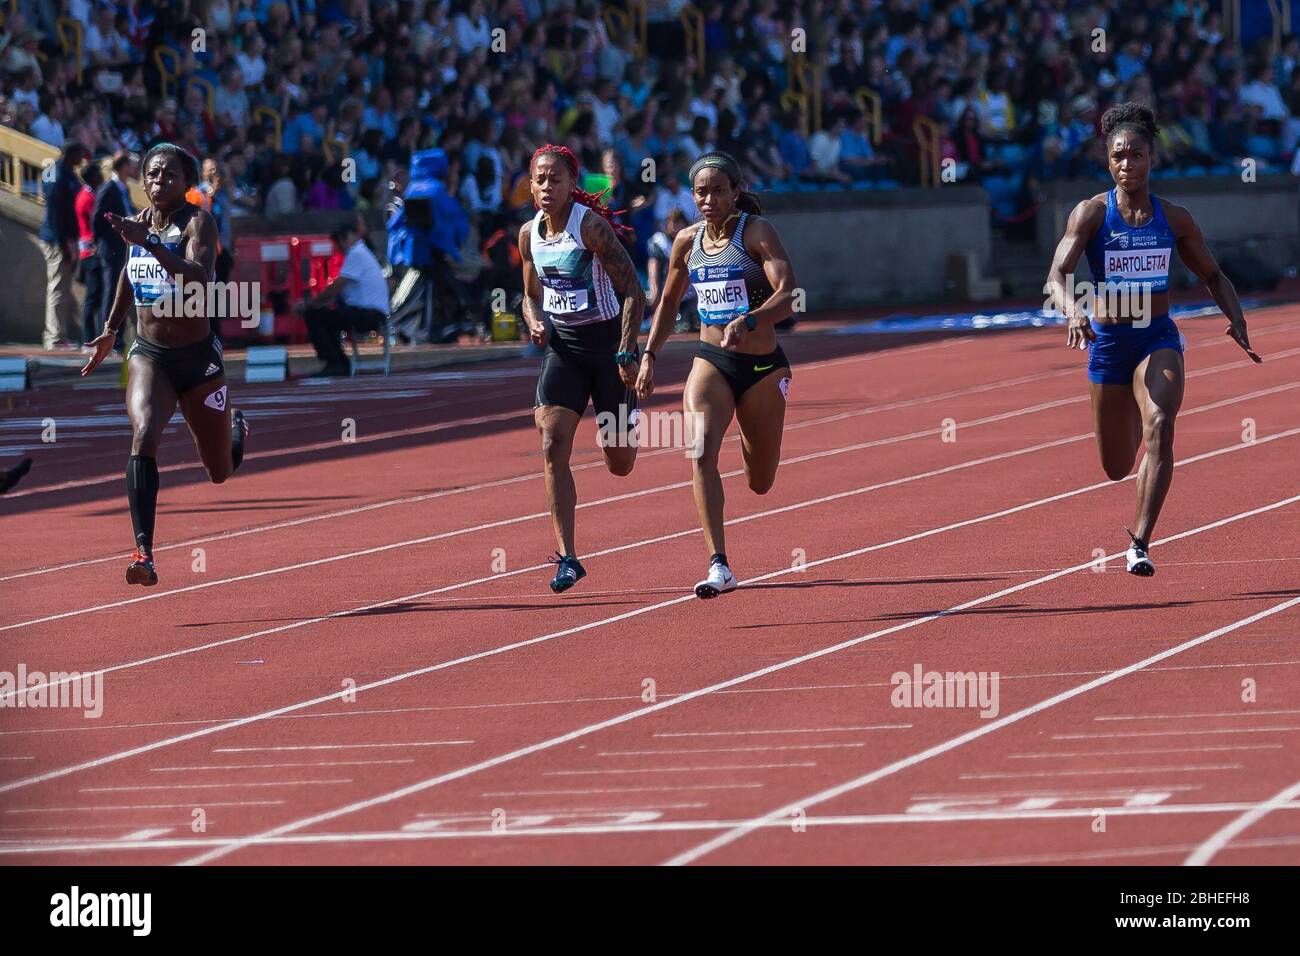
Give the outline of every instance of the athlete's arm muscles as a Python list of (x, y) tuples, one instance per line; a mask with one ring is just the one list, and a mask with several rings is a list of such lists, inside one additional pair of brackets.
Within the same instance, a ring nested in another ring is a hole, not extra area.
[(1166, 218), (1176, 237), (1178, 253), (1184, 264), (1200, 279), (1230, 323), (1225, 333), (1234, 339), (1256, 363), (1263, 361), (1250, 346), (1245, 319), (1238, 296), (1231, 282), (1222, 271), (1206, 244), (1201, 229), (1195, 219), (1185, 208), (1163, 201)]
[(185, 232), (186, 243), (184, 254), (175, 253), (160, 245), (151, 247), (150, 250), (161, 267), (173, 277), (187, 284), (194, 283), (206, 286), (213, 278), (217, 254), (218, 236), (215, 220), (206, 210), (198, 210), (190, 219)]
[(677, 313), (689, 282), (687, 260), (693, 241), (694, 231), (702, 226), (690, 226), (680, 230), (674, 239), (669, 258), (667, 273), (658, 301), (647, 343), (647, 351), (658, 352), (673, 330)]
[(748, 219), (744, 237), (746, 252), (762, 265), (765, 274), (774, 291), (767, 301), (749, 312), (756, 322), (778, 322), (789, 316), (796, 286), (796, 282), (792, 266), (775, 229), (768, 220), (754, 216)]
[(582, 237), (584, 245), (596, 255), (622, 301), (622, 330), (621, 351), (632, 351), (635, 347), (645, 309), (645, 296), (635, 269), (626, 249), (609, 223), (598, 215), (586, 215), (582, 221)]
[(542, 288), (531, 253), (531, 221), (523, 223), (519, 233), (518, 245), (523, 265), (523, 276), (524, 292), (521, 305), (524, 320), (534, 344), (541, 344), (545, 331), (545, 324), (542, 309)]
[(1093, 197), (1079, 203), (1069, 217), (1065, 232), (1056, 248), (1044, 291), (1052, 305), (1067, 318), (1067, 348), (1081, 347), (1095, 337), (1087, 315), (1077, 308), (1073, 292), (1073, 276), (1075, 268), (1087, 245), (1105, 220), (1106, 208)]

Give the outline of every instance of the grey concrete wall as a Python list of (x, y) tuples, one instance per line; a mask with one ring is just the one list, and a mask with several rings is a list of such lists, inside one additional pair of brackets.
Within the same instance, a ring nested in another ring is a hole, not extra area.
[[(36, 239), (43, 209), (26, 200), (0, 192), (0, 342), (40, 343), (44, 324), (45, 282), (45, 260)], [(76, 316), (80, 316), (82, 288), (74, 282)]]
[(948, 186), (937, 189), (906, 189), (883, 192), (796, 193), (764, 196), (765, 212), (771, 218), (792, 261), (798, 285), (806, 291), (808, 311), (857, 307), (875, 303), (935, 301), (944, 298), (947, 257), (956, 252), (974, 252), (986, 273), (990, 265), (990, 213), (986, 193), (975, 186)]

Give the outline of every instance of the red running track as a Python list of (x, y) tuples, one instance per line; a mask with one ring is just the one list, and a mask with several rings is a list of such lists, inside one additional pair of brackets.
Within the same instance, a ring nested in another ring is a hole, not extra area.
[[(1058, 329), (907, 340), (802, 332), (785, 340), (796, 369), (778, 484), (762, 498), (745, 487), (735, 438), (726, 445), (729, 553), (745, 585), (713, 603), (689, 595), (706, 562), (681, 451), (646, 449), (629, 479), (601, 469), (589, 417), (578, 450), (579, 545), (590, 576), (559, 599), (546, 588), (551, 537), (529, 408), (533, 371), (526, 363), (340, 382), (234, 387), (256, 430), (245, 470), (223, 487), (204, 484), (184, 427), (174, 423), (163, 453), (158, 589), (130, 590), (120, 580), (129, 528), (119, 472), (128, 430), (113, 388), (38, 392), (0, 421), (6, 455), (54, 420), (58, 434), (19, 493), (0, 502), (0, 669), (103, 674), (103, 715), (68, 709), (0, 709), (0, 855), (6, 863), (1293, 863), (1300, 859), (1300, 650), (1300, 310), (1279, 305), (1252, 312), (1252, 336), (1267, 362), (1254, 368), (1211, 320), (1187, 321), (1189, 385), (1178, 432), (1178, 471), (1153, 550), (1158, 576), (1133, 579), (1121, 567), (1135, 487), (1106, 481), (1096, 461), (1080, 355), (1063, 350)], [(896, 673), (984, 674), (988, 696), (976, 706), (896, 706)], [(676, 407), (689, 351), (666, 355), (654, 408)]]

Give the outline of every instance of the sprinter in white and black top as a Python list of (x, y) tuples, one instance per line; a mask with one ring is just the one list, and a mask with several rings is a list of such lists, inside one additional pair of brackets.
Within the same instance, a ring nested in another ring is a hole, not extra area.
[(608, 471), (621, 477), (630, 474), (635, 462), (637, 335), (645, 308), (644, 294), (628, 253), (616, 233), (611, 211), (602, 205), (599, 197), (578, 189), (578, 160), (568, 148), (548, 144), (534, 152), (530, 165), (530, 186), (538, 213), (519, 233), (525, 290), (522, 309), (532, 342), (546, 345), (535, 398), (535, 422), (541, 437), (549, 504), (557, 542), (556, 573), (550, 585), (555, 594), (567, 590), (587, 574), (576, 556), (575, 533), (576, 490), (570, 463), (576, 429), (589, 403), (595, 405), (600, 442)]
[(688, 282), (696, 292), (702, 338), (684, 390), (684, 410), (698, 430), (693, 486), (710, 560), (708, 574), (694, 589), (697, 596), (708, 599), (737, 587), (725, 552), (723, 487), (718, 462), (722, 440), (734, 416), (740, 427), (744, 469), (750, 489), (764, 495), (773, 485), (779, 463), (787, 393), (791, 377), (790, 365), (777, 340), (775, 326), (790, 316), (795, 282), (792, 266), (772, 224), (761, 216), (758, 198), (742, 189), (742, 170), (730, 155), (714, 151), (700, 157), (689, 172), (693, 196), (703, 218), (679, 232), (673, 242), (667, 278), (657, 307), (637, 386), (639, 398), (646, 399), (654, 389), (654, 356), (673, 330), (675, 317)]

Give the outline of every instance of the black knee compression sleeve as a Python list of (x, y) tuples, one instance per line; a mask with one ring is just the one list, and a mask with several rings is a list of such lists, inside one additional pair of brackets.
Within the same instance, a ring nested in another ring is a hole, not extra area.
[(152, 550), (159, 483), (159, 475), (155, 457), (131, 455), (128, 459), (126, 470), (126, 486), (137, 547)]

